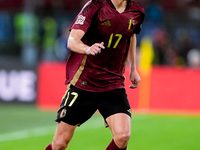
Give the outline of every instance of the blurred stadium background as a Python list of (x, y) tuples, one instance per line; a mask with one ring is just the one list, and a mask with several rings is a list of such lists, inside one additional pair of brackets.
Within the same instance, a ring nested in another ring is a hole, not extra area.
[[(66, 47), (69, 27), (75, 17), (87, 0), (0, 0), (0, 149), (14, 150), (37, 149), (43, 149), (51, 141), (55, 127), (53, 120), (56, 115), (54, 111), (58, 109), (61, 98), (67, 86), (64, 85), (65, 73), (65, 62), (70, 52)], [(142, 78), (141, 84), (139, 88), (131, 91), (128, 87), (130, 83), (128, 79), (125, 83), (128, 95), (133, 112), (133, 138), (129, 149), (152, 150), (165, 150), (182, 149), (199, 150), (200, 146), (197, 141), (200, 137), (200, 73), (200, 0), (137, 0), (144, 6), (146, 13), (146, 17), (142, 27), (142, 33), (136, 36), (138, 40), (137, 47), (137, 57), (138, 69)], [(88, 132), (89, 127), (92, 136), (96, 128), (100, 128), (100, 132), (96, 138), (94, 145), (99, 145), (99, 148), (90, 147), (86, 138), (77, 139), (80, 143), (81, 147), (85, 146), (87, 150), (93, 149), (98, 150), (106, 148), (101, 143), (108, 143), (110, 139), (99, 135), (102, 133), (106, 135), (103, 128), (98, 121), (102, 122), (102, 119), (96, 114), (93, 120), (88, 123), (78, 130), (77, 135), (89, 137)], [(79, 149), (75, 141), (70, 149)], [(127, 80), (129, 71), (127, 66), (125, 74)], [(89, 124), (95, 125), (92, 128)], [(103, 141), (99, 142), (100, 137)]]

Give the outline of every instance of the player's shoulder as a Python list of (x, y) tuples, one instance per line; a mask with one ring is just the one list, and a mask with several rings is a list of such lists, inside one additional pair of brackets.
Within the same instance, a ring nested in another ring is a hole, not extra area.
[(130, 9), (136, 9), (142, 12), (143, 13), (145, 13), (144, 9), (140, 3), (135, 1), (136, 0), (130, 0)]

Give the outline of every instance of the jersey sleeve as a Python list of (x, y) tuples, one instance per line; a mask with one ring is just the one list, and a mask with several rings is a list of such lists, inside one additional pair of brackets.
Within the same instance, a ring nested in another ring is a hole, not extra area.
[(141, 32), (142, 24), (143, 20), (140, 20), (139, 22), (135, 27), (133, 31), (133, 33), (138, 34)]
[(73, 29), (80, 29), (84, 31), (86, 34), (87, 29), (90, 27), (93, 17), (94, 16), (96, 11), (100, 8), (100, 4), (97, 2), (99, 1), (91, 0), (87, 2), (80, 12), (76, 17), (74, 21), (69, 30), (71, 31)]
[(135, 27), (133, 31), (133, 33), (138, 34), (141, 32), (142, 24), (144, 20), (145, 15), (145, 11), (144, 8), (142, 8), (140, 4), (135, 2), (134, 1), (134, 6), (138, 11), (140, 14), (140, 19), (136, 26)]
[(138, 34), (141, 32), (141, 27), (142, 25), (137, 24), (133, 31), (133, 33)]

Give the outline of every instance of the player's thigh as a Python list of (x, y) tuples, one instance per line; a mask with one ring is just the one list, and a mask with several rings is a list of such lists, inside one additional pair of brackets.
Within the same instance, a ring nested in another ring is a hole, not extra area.
[(65, 123), (61, 121), (61, 122), (58, 123), (57, 126), (56, 130), (52, 144), (52, 147), (55, 148), (59, 146), (67, 145), (69, 143), (73, 136), (74, 132), (76, 128), (76, 126), (73, 126)]
[(130, 136), (131, 130), (131, 120), (130, 116), (124, 113), (117, 113), (115, 114), (110, 116), (106, 118), (106, 121), (111, 130), (111, 131), (113, 135), (113, 136), (122, 135)]

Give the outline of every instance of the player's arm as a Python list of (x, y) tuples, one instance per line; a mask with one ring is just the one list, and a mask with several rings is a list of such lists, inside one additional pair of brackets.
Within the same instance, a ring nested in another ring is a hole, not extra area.
[(136, 36), (134, 33), (131, 38), (129, 51), (128, 55), (128, 59), (130, 66), (130, 73), (129, 77), (132, 83), (132, 85), (128, 86), (133, 89), (138, 87), (141, 80), (141, 79), (136, 69), (136, 45), (137, 41)]
[(72, 29), (69, 36), (68, 40), (68, 44), (67, 47), (72, 51), (76, 53), (91, 55), (95, 55), (101, 52), (102, 51), (100, 50), (105, 48), (104, 45), (103, 41), (102, 43), (96, 43), (91, 46), (89, 46), (83, 43), (81, 40), (85, 33), (83, 30), (77, 29)]

